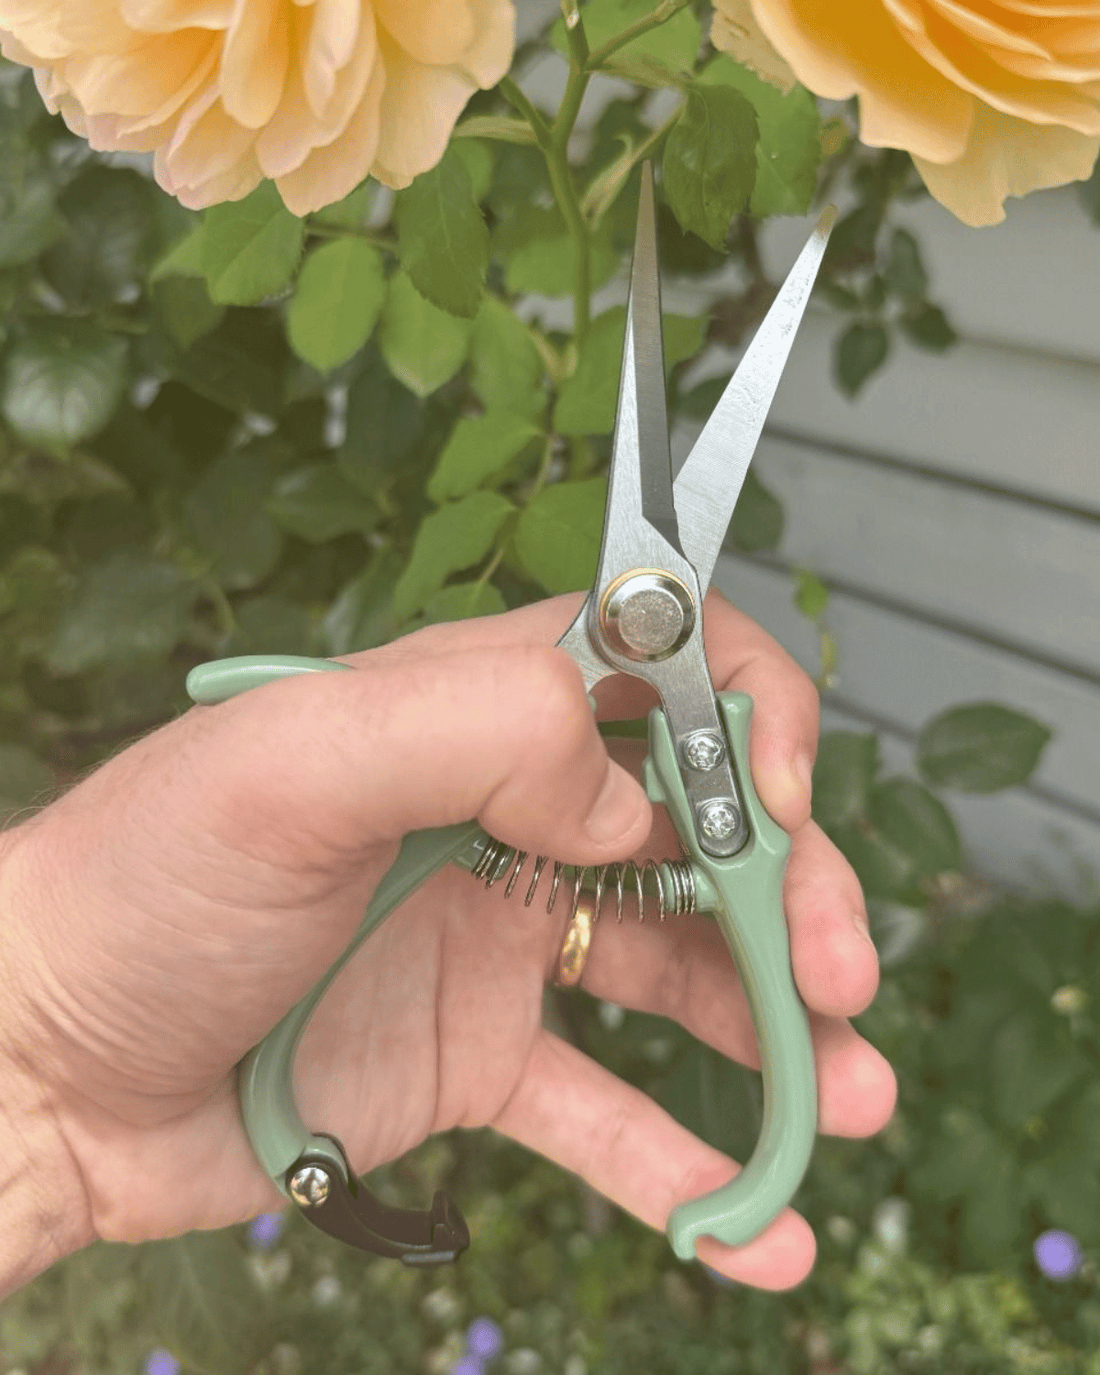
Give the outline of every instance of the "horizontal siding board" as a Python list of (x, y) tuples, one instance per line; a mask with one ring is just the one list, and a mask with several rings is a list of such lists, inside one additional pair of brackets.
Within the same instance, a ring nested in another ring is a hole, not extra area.
[[(1000, 225), (971, 230), (931, 199), (896, 208), (892, 220), (911, 229), (919, 241), (931, 280), (930, 295), (946, 307), (958, 331), (971, 338), (995, 340), (1017, 348), (1100, 361), (1100, 230), (1090, 222), (1079, 203), (1076, 188), (1068, 187), (1008, 201), (1006, 220)], [(780, 280), (812, 224), (812, 218), (770, 220), (762, 237), (763, 258), (770, 275)]]
[[(962, 342), (944, 354), (927, 353), (895, 338), (892, 355), (854, 401), (843, 395), (833, 382), (831, 356), (834, 339), (845, 323), (835, 315), (813, 311), (805, 318), (769, 417), (769, 430), (805, 437), (1100, 514), (1100, 365), (1023, 353), (984, 343)], [(693, 377), (732, 374), (738, 354), (713, 348), (693, 369)], [(1100, 233), (1098, 237), (1098, 276), (1100, 280)]]
[[(1032, 781), (1095, 817), (1100, 836), (1100, 686), (913, 618), (903, 617), (843, 593), (832, 594), (826, 618), (839, 650), (835, 694), (868, 716), (892, 723), (912, 737), (939, 712), (970, 701), (998, 701), (1034, 716), (1054, 732)], [(817, 631), (792, 606), (792, 580), (786, 572), (743, 557), (723, 556), (714, 581), (738, 606), (765, 626), (812, 676), (819, 670)]]
[(1083, 671), (1100, 675), (1100, 614), (1096, 590), (1100, 582), (1100, 524), (1013, 500), (862, 462), (842, 454), (764, 434), (755, 462), (758, 474), (785, 504), (786, 525), (781, 548), (784, 559), (856, 588), (864, 587), (929, 615), (994, 635), (1024, 651), (1083, 666)]

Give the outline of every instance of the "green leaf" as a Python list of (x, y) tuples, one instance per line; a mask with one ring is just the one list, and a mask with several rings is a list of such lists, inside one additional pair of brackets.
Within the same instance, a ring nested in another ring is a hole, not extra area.
[(879, 832), (910, 858), (919, 874), (929, 876), (958, 869), (961, 862), (961, 848), (958, 833), (950, 813), (936, 797), (916, 781), (901, 777), (887, 780), (876, 787), (870, 795), (867, 810), (868, 817)]
[[(505, 264), (505, 280), (508, 293), (519, 295), (536, 294), (552, 297), (570, 296), (574, 288), (576, 273), (576, 254), (574, 240), (566, 233), (549, 238), (537, 238), (518, 246), (508, 254)], [(605, 242), (596, 239), (591, 245), (589, 263), (590, 283), (593, 288), (599, 287), (612, 277), (620, 264), (620, 254)]]
[(416, 395), (425, 398), (452, 378), (462, 366), (469, 350), (471, 323), (437, 308), (419, 293), (405, 273), (399, 272), (391, 279), (380, 331), (381, 352), (393, 375)]
[(233, 591), (254, 587), (275, 569), (283, 549), (283, 537), (262, 506), (281, 465), (269, 448), (259, 445), (225, 454), (210, 465), (185, 501), (185, 509), (195, 540), (211, 562), (210, 573), (223, 588)]
[(172, 275), (205, 278), (204, 260), (206, 227), (204, 221), (197, 221), (188, 232), (171, 244), (149, 273), (149, 280), (154, 283)]
[(331, 657), (374, 647), (390, 638), (397, 626), (392, 607), (392, 596), (395, 583), (403, 568), (403, 559), (391, 546), (374, 550), (365, 570), (343, 586), (323, 618), (320, 629), (325, 651)]
[(150, 180), (130, 168), (115, 168), (91, 164), (65, 189), (58, 202), (67, 222), (66, 234), (45, 254), (44, 267), (49, 280), (68, 301), (95, 306), (122, 300), (139, 287), (158, 238), (153, 204), (154, 188)]
[(755, 150), (756, 172), (749, 212), (758, 219), (778, 214), (799, 215), (808, 212), (817, 188), (817, 175), (822, 156), (820, 113), (815, 98), (800, 84), (785, 93), (721, 53), (705, 69), (699, 78), (704, 84), (725, 86), (740, 92), (751, 104), (757, 117), (758, 137)]
[(321, 372), (327, 372), (350, 359), (362, 348), (373, 331), (387, 296), (381, 253), (362, 239), (350, 236), (326, 243), (312, 252), (306, 259), (287, 310), (287, 337), (296, 354)]
[(849, 732), (829, 732), (822, 735), (813, 772), (813, 816), (827, 830), (851, 823), (864, 815), (878, 766), (878, 747), (875, 735)]
[(0, 209), (0, 269), (30, 263), (65, 232), (65, 221), (55, 208), (53, 188), (46, 181), (35, 181), (28, 186), (13, 204), (3, 204)]
[(436, 166), (417, 177), (408, 188), (398, 193), (395, 209), (401, 266), (421, 295), (440, 309), (459, 317), (473, 318), (482, 297), (489, 258), (489, 233), (474, 195), (463, 155), (450, 148)]
[(957, 335), (941, 308), (931, 304), (926, 304), (902, 316), (900, 320), (901, 326), (907, 337), (917, 346), (933, 352), (943, 352), (958, 341)]
[(303, 465), (287, 473), (276, 483), (265, 509), (284, 529), (312, 543), (322, 543), (348, 533), (367, 534), (379, 524), (380, 512), (371, 500), (346, 477), (335, 460)]
[(127, 352), (125, 341), (89, 325), (41, 322), (9, 351), (0, 385), (0, 412), (14, 431), (27, 442), (60, 453), (99, 431), (106, 424), (121, 396), (125, 385)]
[(928, 277), (923, 265), (919, 245), (913, 235), (906, 230), (897, 227), (892, 234), (889, 256), (884, 273), (885, 286), (892, 294), (913, 302), (923, 301), (928, 287)]
[(424, 404), (392, 377), (372, 348), (367, 366), (357, 376), (349, 389), (345, 438), (336, 458), (341, 471), (364, 492), (372, 495), (404, 463), (420, 440), (424, 426)]
[(853, 867), (867, 896), (885, 899), (901, 898), (911, 888), (917, 877), (917, 869), (912, 857), (886, 836), (864, 822), (849, 826), (834, 827), (832, 838)]
[(829, 596), (828, 589), (814, 573), (805, 569), (795, 569), (794, 574), (796, 584), (793, 599), (796, 609), (804, 616), (811, 620), (817, 620), (824, 612), (828, 604)]
[(503, 613), (507, 608), (503, 597), (497, 589), (490, 584), (479, 581), (453, 584), (443, 588), (427, 599), (423, 608), (423, 616), (426, 623), (447, 622)]
[(377, 185), (368, 178), (341, 200), (322, 208), (309, 216), (309, 221), (337, 228), (350, 229), (359, 229), (364, 225), (370, 212), (374, 194)]
[(13, 455), (0, 470), (0, 493), (8, 492), (36, 505), (53, 506), (62, 501), (85, 500), (106, 494), (130, 495), (130, 488), (118, 471), (94, 456), (78, 451), (63, 455), (48, 455), (40, 451), (24, 450)]
[(204, 278), (169, 275), (162, 278), (153, 285), (152, 294), (157, 313), (165, 328), (178, 345), (185, 350), (200, 338), (216, 329), (224, 316), (226, 309), (211, 302)]
[(781, 502), (760, 480), (750, 466), (736, 504), (725, 543), (726, 547), (741, 552), (756, 552), (776, 549), (781, 539), (784, 527), (784, 510)]
[[(468, 135), (454, 139), (448, 150), (461, 160), (468, 176), (473, 200), (479, 203), (485, 199), (492, 183), (494, 160), (492, 144), (484, 139)], [(507, 133), (511, 121), (506, 118), (486, 116), (490, 128), (504, 126)], [(528, 125), (524, 124), (528, 134), (533, 137), (533, 132)]]
[(689, 91), (685, 107), (666, 140), (663, 163), (665, 196), (683, 229), (693, 232), (716, 249), (722, 249), (732, 216), (745, 208), (753, 191), (756, 174), (755, 150), (758, 132), (755, 111), (742, 94), (728, 87), (694, 85)]
[(306, 607), (276, 596), (258, 594), (234, 606), (236, 625), (232, 634), (219, 651), (223, 655), (271, 654), (276, 646), (279, 654), (308, 655), (317, 652), (316, 636), (312, 618)]
[(467, 568), (480, 561), (490, 550), (499, 531), (514, 509), (508, 500), (496, 493), (479, 490), (426, 516), (418, 529), (409, 563), (394, 589), (394, 610), (399, 619), (407, 617), (422, 607), (451, 573)]
[(0, 742), (0, 824), (10, 818), (12, 814), (50, 793), (56, 787), (56, 780), (51, 770), (35, 755), (23, 746)]
[(141, 1292), (151, 1307), (158, 1339), (190, 1369), (222, 1375), (246, 1375), (270, 1341), (263, 1316), (265, 1306), (247, 1272), (243, 1248), (230, 1231), (203, 1231), (143, 1245), (139, 1256)]
[(25, 545), (9, 559), (0, 574), (0, 602), (4, 607), (4, 637), (7, 645), (14, 645), (19, 656), (40, 655), (47, 646), (58, 618), (71, 599), (74, 581), (54, 551), (37, 545)]
[(917, 746), (917, 761), (921, 772), (930, 783), (972, 793), (988, 793), (1023, 783), (1030, 777), (1051, 734), (1049, 729), (1029, 716), (996, 703), (976, 703), (950, 709), (931, 720), (921, 732)]
[(602, 532), (607, 486), (605, 478), (597, 478), (578, 482), (560, 483), (545, 487), (524, 509), (517, 527), (516, 548), (524, 567), (551, 594), (588, 588), (595, 574)]
[(504, 411), (488, 413), (478, 418), (460, 418), (442, 453), (427, 486), (428, 495), (436, 502), (465, 495), (502, 468), (543, 432), (526, 418)]
[(506, 410), (525, 415), (536, 415), (544, 408), (546, 398), (542, 384), (543, 370), (542, 360), (525, 326), (508, 307), (494, 297), (486, 296), (474, 322), (471, 338), (472, 388), (487, 410)]
[(227, 305), (251, 305), (280, 291), (290, 282), (298, 263), (304, 235), (304, 222), (287, 210), (274, 184), (265, 180), (245, 199), (213, 206), (206, 213), (201, 245), (201, 261), (212, 301)]
[(1058, 1036), (1051, 1017), (1042, 1022), (1023, 1012), (1019, 1012), (1007, 1020), (997, 1031), (991, 1043), (989, 1064), (993, 1101), (998, 1115), (1005, 1125), (1014, 1128), (1022, 1127), (1030, 1119), (1041, 1114), (1081, 1076), (1089, 1071), (1088, 1061), (1066, 1044), (1064, 1032)]
[(854, 397), (871, 375), (884, 365), (889, 351), (889, 336), (884, 326), (862, 323), (855, 323), (848, 327), (837, 340), (834, 361), (834, 373), (838, 386), (848, 397)]
[[(554, 413), (554, 427), (560, 434), (571, 435), (599, 434), (611, 431), (614, 425), (625, 324), (625, 308), (617, 307), (600, 316), (593, 322), (580, 352), (574, 373), (562, 384)], [(706, 317), (686, 317), (667, 314), (662, 318), (666, 373), (686, 358), (693, 356), (701, 345), (707, 322)]]
[(185, 634), (199, 588), (178, 565), (126, 550), (86, 570), (82, 582), (60, 618), (45, 659), (54, 673), (73, 674), (104, 664), (165, 656)]
[[(698, 19), (689, 7), (673, 15), (669, 20), (632, 41), (615, 54), (616, 59), (652, 58), (672, 70), (691, 71), (701, 43), (701, 27)], [(590, 49), (597, 50), (631, 25), (652, 12), (654, 8), (653, 0), (588, 0), (583, 9), (584, 26)], [(560, 51), (567, 52), (567, 42), (563, 20), (558, 19), (552, 31), (551, 40)]]

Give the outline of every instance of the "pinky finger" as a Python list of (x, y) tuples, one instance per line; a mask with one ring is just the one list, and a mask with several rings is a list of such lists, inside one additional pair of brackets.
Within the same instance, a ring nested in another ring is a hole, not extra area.
[[(584, 1179), (591, 1187), (656, 1230), (663, 1231), (674, 1207), (725, 1185), (741, 1168), (731, 1159), (694, 1136), (641, 1091), (629, 1085), (545, 1029), (538, 1036), (517, 1089), (493, 1123), (494, 1128)], [(800, 1283), (814, 1266), (815, 1241), (808, 1223), (788, 1207), (757, 1237), (742, 1247), (729, 1247), (711, 1237), (698, 1241), (697, 1258), (726, 1277), (763, 1289), (782, 1290)]]

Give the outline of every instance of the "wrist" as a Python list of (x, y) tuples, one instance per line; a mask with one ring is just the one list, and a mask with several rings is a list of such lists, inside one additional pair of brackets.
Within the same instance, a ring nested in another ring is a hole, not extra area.
[(21, 987), (13, 952), (27, 908), (15, 874), (14, 852), (19, 849), (18, 830), (0, 834), (0, 988), (4, 989), (0, 1009), (0, 1298), (23, 1286), (56, 1262), (95, 1239), (88, 1221), (88, 1205), (79, 1170), (59, 1126), (56, 1105), (42, 1062), (36, 1062), (33, 1017)]

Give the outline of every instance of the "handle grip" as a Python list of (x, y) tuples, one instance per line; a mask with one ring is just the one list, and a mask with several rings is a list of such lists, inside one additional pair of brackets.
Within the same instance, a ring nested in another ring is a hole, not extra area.
[(810, 1160), (817, 1124), (817, 1093), (813, 1051), (806, 1011), (794, 984), (782, 897), (783, 874), (790, 844), (788, 836), (768, 815), (755, 793), (748, 761), (748, 738), (753, 702), (745, 693), (723, 693), (718, 697), (751, 835), (744, 849), (730, 859), (711, 858), (699, 846), (667, 719), (659, 708), (650, 713), (649, 755), (643, 777), (651, 801), (664, 803), (689, 851), (696, 880), (699, 907), (713, 909), (740, 974), (758, 1042), (764, 1087), (763, 1127), (751, 1159), (728, 1185), (674, 1209), (666, 1227), (674, 1253), (682, 1260), (694, 1259), (696, 1238), (709, 1234), (732, 1246), (743, 1245), (764, 1230), (790, 1200), (800, 1184)]
[[(658, 708), (650, 716), (650, 752), (643, 777), (651, 800), (666, 804), (691, 855), (700, 908), (714, 911), (742, 978), (760, 1050), (765, 1096), (763, 1128), (752, 1158), (730, 1184), (673, 1210), (666, 1228), (675, 1254), (692, 1260), (697, 1236), (710, 1234), (731, 1245), (742, 1245), (763, 1230), (790, 1200), (800, 1183), (810, 1158), (817, 1121), (815, 1069), (807, 1019), (793, 982), (782, 902), (782, 879), (790, 842), (756, 797), (747, 760), (752, 698), (736, 692), (718, 697), (752, 835), (744, 849), (729, 860), (711, 858), (694, 843), (694, 825), (666, 718)], [(407, 835), (393, 866), (381, 880), (351, 944), (320, 981), (240, 1063), (239, 1094), (246, 1133), (261, 1165), (285, 1194), (291, 1168), (305, 1159), (323, 1164), (354, 1189), (355, 1182), (338, 1141), (312, 1132), (303, 1124), (292, 1094), (293, 1064), (302, 1033), (333, 979), (379, 924), (432, 874), (454, 859), (468, 869), (475, 863), (486, 834), (473, 822)], [(292, 656), (245, 656), (198, 666), (188, 676), (187, 689), (197, 704), (215, 704), (251, 688), (297, 674), (348, 669), (336, 661)]]

